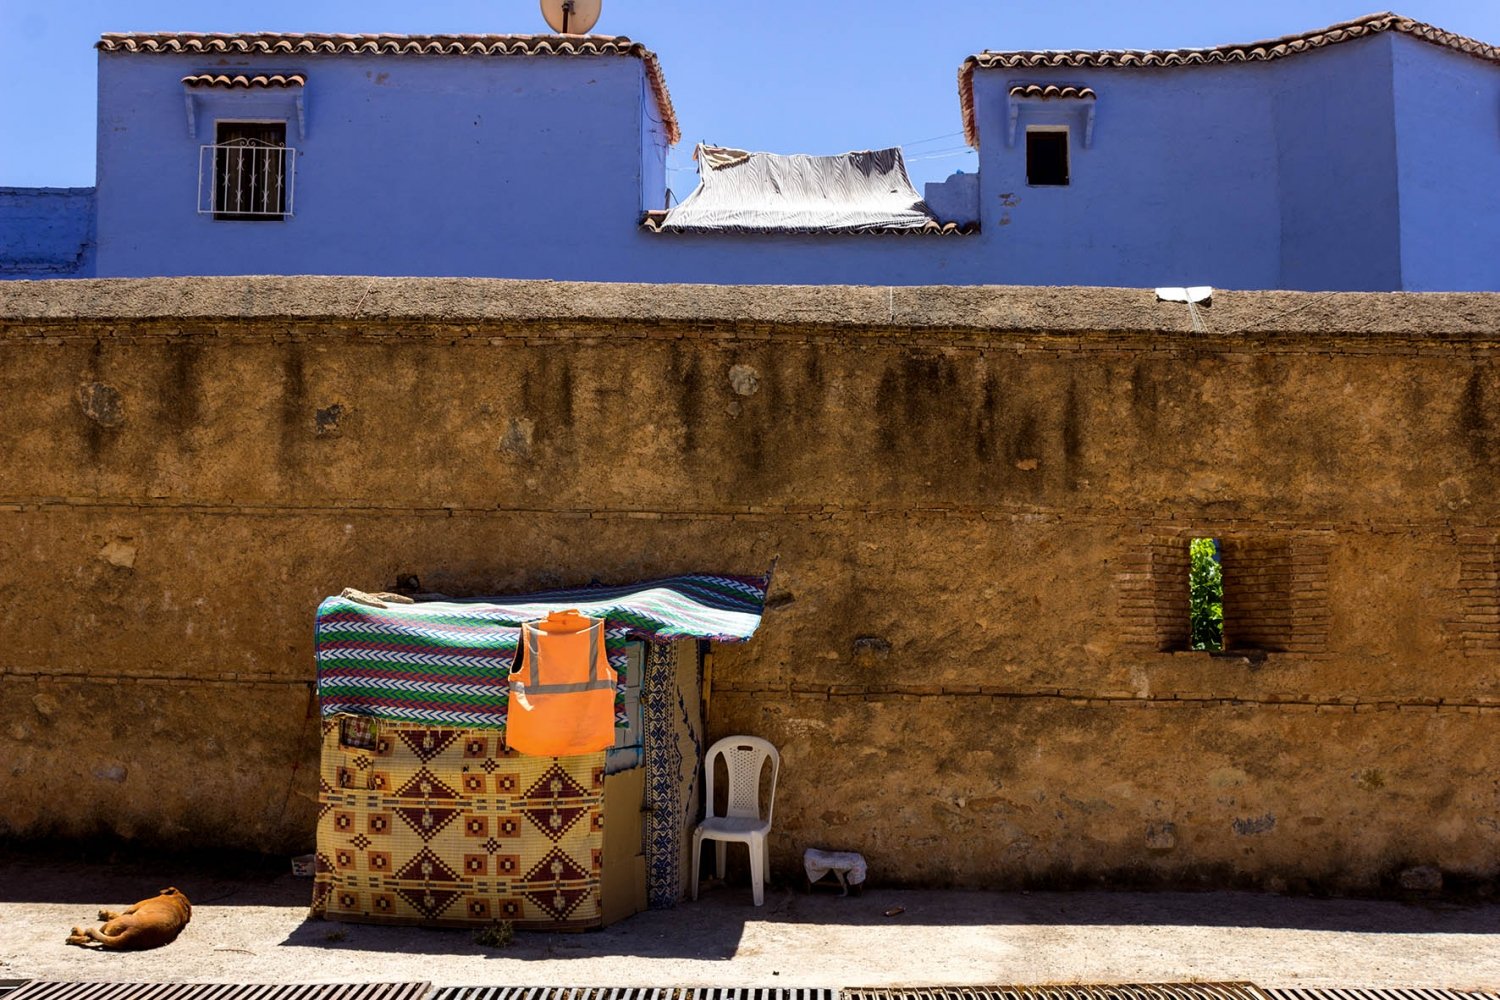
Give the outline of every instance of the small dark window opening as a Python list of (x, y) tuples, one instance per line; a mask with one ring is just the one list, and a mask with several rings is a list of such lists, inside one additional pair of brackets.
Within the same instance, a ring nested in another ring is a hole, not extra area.
[(287, 198), (286, 181), (287, 171), (286, 124), (282, 122), (263, 123), (219, 122), (216, 126), (216, 141), (214, 155), (213, 209), (215, 220), (242, 221), (282, 221), (286, 213)]
[(1223, 624), (1223, 577), (1220, 541), (1212, 538), (1194, 538), (1189, 541), (1189, 604), (1191, 649), (1215, 652), (1222, 651), (1224, 635)]
[(1027, 184), (1034, 186), (1065, 186), (1069, 184), (1069, 133), (1065, 130), (1030, 130), (1026, 133), (1027, 171)]

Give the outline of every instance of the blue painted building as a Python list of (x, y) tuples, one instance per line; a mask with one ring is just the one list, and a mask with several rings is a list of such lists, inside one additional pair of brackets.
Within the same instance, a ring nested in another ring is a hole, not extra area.
[[(279, 273), (482, 276), (587, 280), (737, 283), (1204, 285), (1322, 290), (1500, 290), (1500, 67), (1500, 49), (1389, 13), (1278, 40), (1200, 50), (981, 52), (960, 69), (960, 112), (981, 169), (911, 193), (897, 153), (847, 161), (700, 149), (700, 170), (720, 172), (714, 213), (666, 206), (665, 155), (679, 130), (657, 56), (630, 39), (583, 36), (104, 35), (99, 44), (98, 164), (96, 189), (0, 189), (0, 277)], [(881, 163), (878, 184), (849, 188), (850, 167)]]
[(95, 271), (94, 248), (95, 192), (93, 188), (32, 188), (0, 187), (0, 278), (42, 278), (93, 275)]

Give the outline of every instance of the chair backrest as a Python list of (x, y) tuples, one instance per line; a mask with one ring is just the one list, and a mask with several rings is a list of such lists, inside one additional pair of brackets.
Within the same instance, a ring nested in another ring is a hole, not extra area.
[(776, 785), (779, 768), (779, 752), (769, 741), (753, 736), (731, 736), (715, 741), (706, 754), (706, 815), (714, 816), (716, 759), (721, 756), (725, 759), (728, 786), (725, 817), (761, 817), (759, 796), (762, 770), (767, 758), (771, 763), (770, 786), (764, 819), (769, 824), (772, 818)]

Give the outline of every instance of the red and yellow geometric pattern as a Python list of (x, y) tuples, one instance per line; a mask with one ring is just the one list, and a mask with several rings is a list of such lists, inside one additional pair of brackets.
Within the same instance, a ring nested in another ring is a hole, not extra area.
[(451, 926), (480, 925), (506, 919), (525, 929), (574, 929), (599, 925), (605, 752), (563, 758), (531, 757), (508, 750), (496, 730), (441, 728), (415, 723), (361, 720), (347, 725), (348, 716), (324, 719), (313, 914), (343, 921)]

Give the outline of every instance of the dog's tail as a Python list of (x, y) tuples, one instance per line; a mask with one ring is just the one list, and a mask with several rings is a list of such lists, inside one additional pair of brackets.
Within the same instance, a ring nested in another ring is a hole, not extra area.
[(129, 937), (128, 930), (114, 935), (107, 934), (100, 928), (79, 928), (75, 927), (72, 934), (66, 939), (65, 943), (88, 947), (90, 943), (96, 942), (107, 949), (120, 949)]

